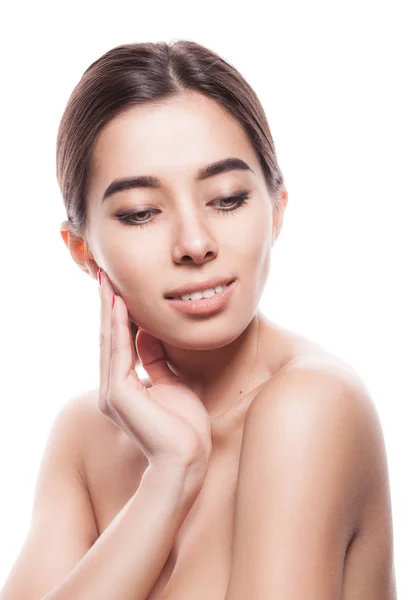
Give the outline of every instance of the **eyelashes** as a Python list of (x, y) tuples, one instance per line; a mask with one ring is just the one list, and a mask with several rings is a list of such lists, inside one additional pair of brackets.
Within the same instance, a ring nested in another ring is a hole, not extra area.
[[(157, 213), (161, 211), (150, 209), (148, 210), (138, 211), (130, 213), (116, 213), (115, 218), (120, 222), (129, 227), (138, 227), (145, 228), (153, 219), (149, 218), (148, 220), (142, 221), (135, 220), (134, 217), (138, 215), (148, 215)], [(246, 204), (250, 198), (248, 190), (244, 190), (235, 195), (221, 198), (214, 202), (234, 202), (233, 207), (220, 208), (216, 208), (217, 211), (226, 215), (230, 215)]]

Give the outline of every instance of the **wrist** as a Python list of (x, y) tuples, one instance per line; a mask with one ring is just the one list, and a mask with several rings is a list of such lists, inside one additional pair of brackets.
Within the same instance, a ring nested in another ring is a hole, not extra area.
[(154, 485), (158, 488), (166, 491), (171, 490), (174, 498), (178, 498), (182, 500), (188, 500), (197, 496), (204, 482), (208, 467), (208, 462), (191, 460), (184, 463), (174, 462), (173, 463), (165, 462), (160, 463), (154, 462), (148, 466), (143, 476), (148, 481), (150, 481), (149, 485)]

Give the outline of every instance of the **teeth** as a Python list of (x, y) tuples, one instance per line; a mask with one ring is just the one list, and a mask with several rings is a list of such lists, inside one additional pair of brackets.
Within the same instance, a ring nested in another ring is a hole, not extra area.
[(203, 296), (204, 298), (208, 298), (214, 296), (216, 293), (214, 289), (203, 290)]
[(191, 294), (186, 294), (181, 296), (181, 300), (198, 300), (204, 298), (208, 298), (213, 296), (217, 293), (222, 293), (227, 286), (223, 285), (221, 286), (216, 286), (215, 288), (211, 288), (201, 291), (194, 292)]
[(193, 300), (198, 300), (202, 298), (203, 298), (203, 292), (199, 291), (195, 292), (190, 294), (190, 299)]

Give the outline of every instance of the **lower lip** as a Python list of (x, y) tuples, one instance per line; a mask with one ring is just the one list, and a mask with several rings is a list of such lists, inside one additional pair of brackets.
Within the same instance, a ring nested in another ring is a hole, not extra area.
[(215, 293), (215, 295), (209, 298), (204, 298), (197, 300), (167, 299), (172, 306), (182, 312), (190, 314), (199, 315), (210, 314), (219, 310), (224, 307), (231, 297), (235, 283), (235, 280), (227, 286), (222, 293)]

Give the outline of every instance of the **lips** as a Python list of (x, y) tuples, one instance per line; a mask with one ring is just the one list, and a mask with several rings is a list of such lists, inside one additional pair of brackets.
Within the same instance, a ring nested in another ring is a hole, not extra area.
[(220, 278), (214, 277), (202, 282), (190, 282), (190, 283), (176, 288), (164, 295), (164, 298), (169, 299), (179, 298), (185, 294), (191, 294), (194, 292), (201, 291), (223, 285), (227, 285), (235, 279), (230, 277), (226, 278)]
[(168, 299), (168, 305), (174, 309), (193, 316), (206, 317), (214, 317), (223, 313), (226, 308), (229, 304), (235, 289), (236, 284), (236, 280), (233, 280), (229, 285), (225, 286), (221, 293), (216, 293), (210, 297), (194, 300)]

